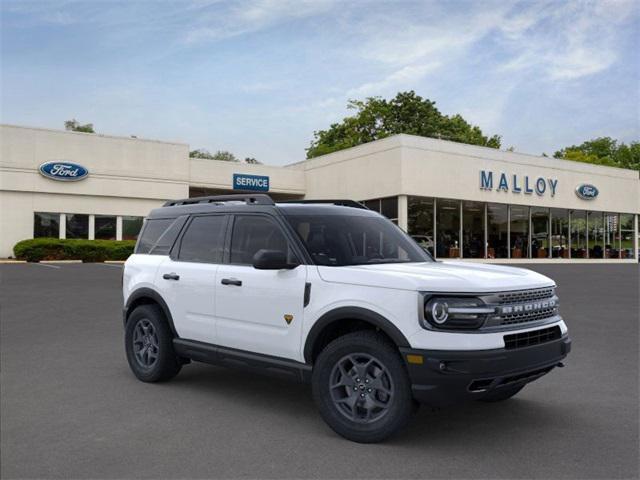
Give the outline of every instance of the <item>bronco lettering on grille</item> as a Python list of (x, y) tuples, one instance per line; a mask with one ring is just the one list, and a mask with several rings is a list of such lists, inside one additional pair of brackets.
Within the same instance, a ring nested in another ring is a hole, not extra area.
[(527, 312), (533, 312), (554, 307), (556, 304), (555, 298), (542, 301), (534, 302), (515, 305), (507, 305), (498, 307), (498, 313), (501, 315), (507, 315), (516, 313)]

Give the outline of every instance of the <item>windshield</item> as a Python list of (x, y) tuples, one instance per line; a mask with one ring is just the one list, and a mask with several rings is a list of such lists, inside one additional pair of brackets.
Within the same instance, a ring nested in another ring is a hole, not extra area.
[(402, 263), (431, 261), (430, 256), (426, 253), (409, 237), (390, 221), (382, 217), (371, 215), (286, 215), (287, 219), (297, 233), (316, 265), (333, 266), (366, 265), (388, 263)]

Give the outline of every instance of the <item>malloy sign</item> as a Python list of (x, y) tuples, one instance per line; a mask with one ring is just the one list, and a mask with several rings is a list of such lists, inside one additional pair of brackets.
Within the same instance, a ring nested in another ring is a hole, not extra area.
[(503, 172), (494, 176), (494, 172), (485, 170), (480, 170), (480, 188), (483, 190), (493, 190), (495, 185), (496, 191), (530, 194), (536, 193), (539, 196), (543, 196), (548, 193), (551, 197), (555, 196), (558, 185), (558, 179), (539, 177), (531, 177), (528, 175), (508, 174)]

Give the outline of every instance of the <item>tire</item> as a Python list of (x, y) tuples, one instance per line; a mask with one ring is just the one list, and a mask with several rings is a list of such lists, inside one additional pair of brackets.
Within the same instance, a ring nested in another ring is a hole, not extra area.
[(490, 403), (503, 401), (508, 399), (514, 396), (518, 393), (523, 389), (525, 385), (521, 385), (517, 386), (511, 387), (506, 387), (491, 391), (487, 395), (477, 400), (484, 402)]
[(384, 337), (371, 331), (358, 331), (338, 338), (329, 344), (319, 355), (314, 366), (312, 376), (312, 387), (314, 400), (323, 419), (337, 433), (347, 439), (361, 443), (372, 443), (384, 440), (406, 426), (414, 409), (414, 405), (409, 378), (405, 367), (396, 347)]
[(125, 351), (130, 368), (138, 379), (144, 382), (159, 382), (169, 380), (178, 374), (182, 366), (173, 349), (173, 337), (162, 310), (156, 305), (140, 305), (130, 314), (125, 329)]

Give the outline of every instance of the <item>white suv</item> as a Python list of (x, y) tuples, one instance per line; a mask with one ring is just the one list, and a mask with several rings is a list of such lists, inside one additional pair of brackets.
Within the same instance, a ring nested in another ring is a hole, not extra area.
[(554, 281), (532, 271), (508, 267), (435, 261), (395, 224), (355, 202), (345, 201), (275, 203), (266, 195), (197, 197), (168, 203), (148, 215), (134, 253), (125, 264), (123, 280), (125, 343), (128, 362), (135, 375), (145, 383), (171, 379), (191, 360), (221, 365), (253, 367), (311, 382), (314, 399), (325, 422), (340, 435), (358, 442), (379, 442), (404, 426), (419, 403), (440, 406), (466, 399), (504, 401), (561, 363), (571, 348), (566, 326), (559, 314)]

